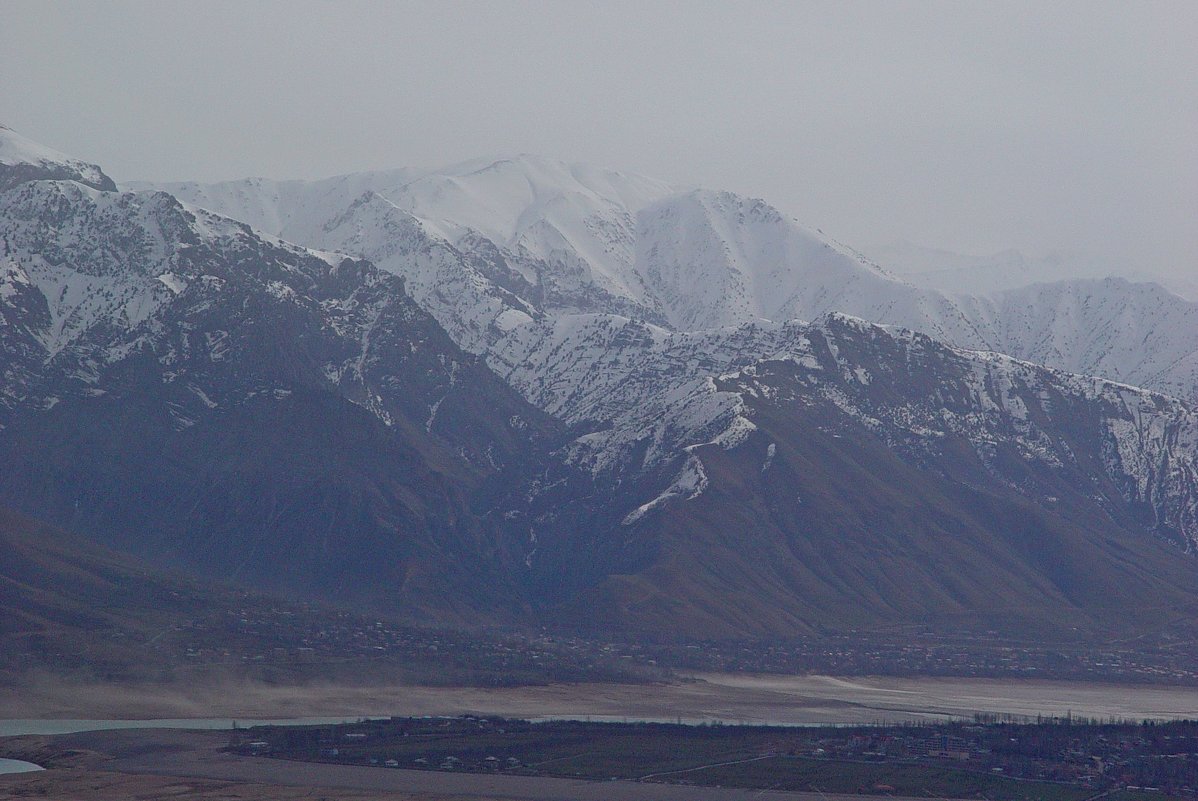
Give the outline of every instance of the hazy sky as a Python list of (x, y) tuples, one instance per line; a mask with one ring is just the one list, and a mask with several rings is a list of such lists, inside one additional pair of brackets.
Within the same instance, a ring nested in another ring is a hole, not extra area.
[(312, 176), (392, 166), (433, 166), (489, 154), (531, 152), (764, 197), (805, 224), (862, 247), (899, 238), (960, 251), (1083, 249), (1116, 254), (1143, 268), (1198, 275), (1198, 3), (994, 2), (581, 3), (119, 2), (0, 2), (0, 122), (60, 150), (100, 163), (116, 180)]

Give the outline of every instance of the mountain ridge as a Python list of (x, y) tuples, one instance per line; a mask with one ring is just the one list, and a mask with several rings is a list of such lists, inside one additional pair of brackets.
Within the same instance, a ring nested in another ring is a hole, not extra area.
[[(608, 170), (604, 192), (571, 190), (576, 166), (528, 157), (422, 173), (391, 184), (396, 173), (362, 173), (310, 184), (288, 182), (290, 197), (268, 216), (292, 220), (277, 233), (307, 245), (352, 253), (411, 279), (411, 268), (404, 258), (393, 258), (389, 223), (329, 190), (328, 186), (369, 184), (374, 195), (415, 222), (409, 249), (451, 246), (462, 264), (441, 266), (440, 280), (473, 283), (482, 299), (470, 310), (417, 292), (417, 298), (463, 347), (476, 353), (488, 349), (519, 317), (508, 315), (499, 331), (484, 331), (508, 310), (521, 315), (609, 312), (680, 330), (714, 328), (759, 320), (814, 319), (831, 310), (877, 322), (920, 330), (958, 347), (998, 351), (1198, 400), (1198, 303), (1130, 281), (1081, 279), (1051, 283), (1049, 292), (1072, 305), (1072, 318), (1059, 309), (1029, 318), (1023, 305), (1042, 304), (1044, 290), (1026, 287), (976, 295), (949, 293), (913, 285), (854, 250), (794, 222), (764, 201), (708, 190), (685, 190)], [(196, 184), (163, 185), (196, 203), (232, 212), (260, 193), (260, 178), (208, 187)], [(1116, 309), (1148, 303), (1153, 313), (1119, 319)], [(1080, 343), (1096, 329), (1105, 337), (1085, 347), (1061, 347), (1061, 338)], [(545, 172), (572, 176), (554, 191), (544, 185)], [(464, 213), (465, 198), (480, 205)]]
[[(249, 226), (183, 204), (166, 193), (105, 193), (75, 182), (45, 179), (20, 183), (0, 195), (5, 246), (0, 263), (4, 393), (0, 393), (0, 497), (19, 509), (162, 563), (212, 576), (231, 574), (281, 592), (330, 593), (345, 580), (344, 597), (416, 613), (417, 608), (465, 620), (485, 606), (519, 617), (522, 594), (505, 579), (486, 521), (472, 511), (474, 496), (505, 475), (532, 469), (541, 445), (560, 436), (557, 424), (527, 404), (470, 354), (462, 352), (404, 292), (402, 279), (357, 260), (309, 250), (256, 234)], [(456, 586), (452, 594), (430, 593), (432, 585)], [(454, 555), (473, 555), (454, 568)]]
[(0, 191), (28, 181), (49, 179), (74, 180), (92, 188), (104, 191), (115, 192), (117, 188), (115, 182), (102, 172), (99, 166), (73, 158), (31, 140), (0, 123), (0, 164), (4, 169), (3, 181), (0, 185)]
[[(1198, 414), (1175, 397), (990, 352), (986, 331), (1002, 323), (1058, 361), (1143, 360), (1150, 349), (1165, 358), (1187, 342), (1158, 343), (1155, 332), (1187, 325), (1189, 306), (1123, 319), (1089, 297), (1140, 297), (1138, 310), (1170, 300), (1130, 283), (1099, 283), (1086, 292), (1035, 290), (1041, 311), (1020, 316), (902, 284), (855, 251), (796, 225), (763, 201), (703, 190), (683, 192), (606, 172), (584, 173), (526, 160), (489, 163), (451, 175), (371, 174), (311, 185), (236, 184), (237, 202), (261, 219), (309, 230), (315, 241), (298, 245), (159, 190), (107, 192), (49, 175), (0, 190), (0, 355), (0, 500), (160, 562), (302, 596), (319, 595), (441, 623), (587, 627), (647, 635), (761, 637), (912, 623), (990, 627), (1005, 619), (1060, 634), (1077, 628), (1094, 636), (1197, 608)], [(485, 190), (506, 214), (486, 234), (446, 214)], [(1107, 342), (1076, 336), (1092, 319), (1118, 328)], [(1159, 382), (1185, 380), (1184, 357)], [(1149, 350), (1111, 346), (1148, 339)]]

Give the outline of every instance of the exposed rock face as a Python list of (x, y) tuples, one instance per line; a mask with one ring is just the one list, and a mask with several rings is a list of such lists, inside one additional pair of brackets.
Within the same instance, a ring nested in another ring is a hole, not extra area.
[[(529, 329), (519, 345), (492, 357), (496, 369), (531, 400), (580, 428), (593, 427), (562, 451), (563, 459), (589, 471), (606, 494), (596, 508), (570, 518), (567, 504), (545, 507), (529, 526), (540, 532), (527, 557), (534, 572), (543, 561), (545, 582), (560, 584), (564, 563), (581, 548), (579, 522), (613, 563), (579, 573), (559, 601), (595, 592), (643, 595), (689, 619), (698, 630), (718, 625), (704, 579), (735, 567), (758, 591), (741, 600), (738, 624), (766, 629), (833, 620), (852, 624), (1017, 607), (1033, 595), (1060, 619), (1103, 600), (1101, 595), (1066, 601), (1092, 581), (1124, 600), (1121, 547), (1192, 551), (1198, 540), (1198, 416), (1187, 404), (1167, 396), (988, 353), (951, 349), (922, 334), (874, 326), (840, 314), (811, 323), (763, 324), (698, 333), (672, 333), (626, 319), (596, 315), (584, 327), (563, 319)], [(663, 576), (663, 564), (693, 558), (720, 542), (718, 562)], [(1011, 593), (996, 559), (1034, 573), (1019, 580), (1024, 589)], [(818, 567), (827, 551), (843, 554), (835, 580)], [(1188, 558), (1166, 568), (1168, 557), (1147, 572), (1193, 569)], [(910, 567), (909, 583), (897, 579), (899, 561)], [(665, 597), (655, 588), (660, 580), (672, 588)], [(810, 592), (822, 586), (818, 605)]]
[(98, 166), (69, 157), (52, 149), (31, 141), (0, 124), (0, 192), (26, 182), (37, 180), (63, 180), (76, 181), (92, 188), (104, 191), (116, 191), (116, 185)]
[[(253, 181), (175, 190), (305, 244), (300, 246), (159, 191), (116, 192), (63, 156), (0, 192), (0, 501), (157, 561), (264, 587), (367, 604), (449, 622), (549, 623), (660, 634), (739, 636), (911, 623), (1126, 630), (1198, 601), (1198, 415), (1184, 399), (1068, 371), (1079, 367), (1179, 391), (1194, 387), (1194, 306), (1151, 286), (1116, 281), (1076, 282), (986, 298), (956, 298), (904, 284), (850, 251), (788, 221), (766, 204), (723, 193), (678, 191), (649, 180), (524, 157), (431, 173), (366, 174), (312, 184)], [(999, 346), (1050, 365), (995, 354)]]
[(407, 278), (414, 298), (467, 350), (481, 353), (526, 319), (579, 313), (613, 313), (682, 332), (762, 321), (814, 320), (832, 311), (919, 331), (955, 347), (988, 350), (1198, 401), (1198, 305), (1151, 284), (1115, 279), (1080, 279), (981, 293), (949, 293), (907, 283), (849, 248), (792, 221), (764, 201), (719, 191), (683, 190), (638, 176), (528, 156), (468, 163), (430, 172), (405, 170), (342, 176), (316, 182), (275, 182), (257, 179), (209, 185), (172, 184), (161, 187), (190, 202), (238, 218), (293, 242), (360, 256)]
[(538, 466), (537, 447), (558, 428), (458, 346), (403, 292), (403, 280), (363, 262), (292, 246), (209, 212), (187, 207), (166, 193), (105, 193), (76, 182), (40, 180), (19, 184), (0, 195), (4, 249), (0, 261), (0, 314), (3, 320), (3, 391), (0, 395), (0, 493), (13, 504), (53, 522), (104, 536), (112, 543), (163, 562), (286, 590), (344, 595), (402, 607), (520, 609), (522, 594), (505, 579), (492, 534), (469, 501), (490, 479)]

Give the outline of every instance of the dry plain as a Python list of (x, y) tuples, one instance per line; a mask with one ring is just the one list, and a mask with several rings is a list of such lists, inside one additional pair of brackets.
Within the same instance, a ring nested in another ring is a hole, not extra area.
[(606, 801), (855, 801), (859, 796), (676, 785), (626, 781), (594, 781), (530, 776), (474, 774), (311, 763), (232, 755), (221, 750), (229, 738), (221, 732), (125, 730), (90, 732), (46, 738), (17, 738), (9, 746), (22, 756), (47, 762), (52, 767), (40, 773), (0, 776), (0, 799), (48, 798), (63, 801), (125, 801), (129, 799), (197, 799), (201, 801), (291, 801), (301, 799), (362, 801)]
[(671, 684), (558, 684), (535, 687), (501, 688), (324, 685), (282, 686), (239, 682), (203, 681), (165, 686), (69, 684), (51, 680), (29, 681), (0, 688), (0, 720), (27, 719), (137, 720), (159, 718), (223, 718), (260, 719), (320, 716), (452, 715), (474, 713), (530, 718), (561, 717), (772, 723), (794, 725), (915, 720), (932, 717), (968, 717), (977, 712), (1132, 719), (1198, 718), (1198, 687), (1028, 680), (798, 676), (731, 674), (694, 674)]
[[(698, 674), (671, 684), (643, 685), (581, 684), (499, 689), (321, 685), (277, 686), (231, 682), (196, 682), (185, 686), (93, 685), (32, 680), (0, 689), (0, 734), (16, 734), (37, 719), (74, 719), (81, 728), (124, 719), (185, 718), (278, 718), (326, 716), (494, 714), (517, 717), (577, 717), (794, 724), (847, 723), (971, 715), (978, 712), (1129, 718), (1198, 718), (1198, 687), (1003, 680)], [(188, 798), (216, 801), (287, 801), (324, 798), (357, 801), (473, 800), (576, 801), (619, 798), (634, 801), (740, 801), (751, 798), (796, 801), (817, 801), (808, 793), (768, 793), (636, 783), (589, 782), (533, 777), (498, 777), (285, 762), (220, 753), (227, 736), (217, 732), (127, 730), (44, 737), (0, 738), (0, 755), (38, 762), (50, 768), (40, 773), (0, 776), (0, 799), (37, 798), (93, 800)]]

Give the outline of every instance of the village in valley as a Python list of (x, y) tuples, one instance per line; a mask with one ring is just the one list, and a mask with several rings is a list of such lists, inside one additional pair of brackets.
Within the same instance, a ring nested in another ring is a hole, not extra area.
[(1198, 684), (1198, 638), (1192, 630), (1169, 630), (1126, 644), (1040, 642), (1032, 637), (1019, 639), (917, 630), (858, 631), (771, 641), (626, 640), (567, 631), (492, 631), (483, 633), (407, 625), (354, 612), (303, 604), (288, 608), (244, 593), (241, 604), (216, 615), (200, 617), (158, 636), (152, 646), (166, 658), (194, 667), (226, 666), (256, 674), (360, 674), (365, 678), (397, 670), (417, 684), (535, 685), (551, 681), (601, 681), (640, 682), (666, 680), (687, 672), (726, 672), (788, 675), (899, 676), (936, 676), (1055, 679), (1186, 685)]

